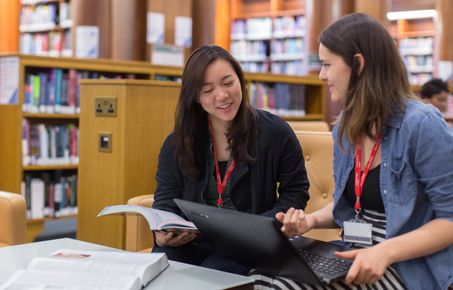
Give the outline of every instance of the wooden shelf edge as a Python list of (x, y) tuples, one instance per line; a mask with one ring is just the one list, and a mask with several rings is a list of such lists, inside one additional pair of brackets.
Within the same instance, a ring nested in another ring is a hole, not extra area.
[(268, 11), (248, 12), (238, 14), (233, 17), (232, 20), (246, 19), (255, 18), (274, 18), (286, 16), (304, 16), (305, 14), (305, 10), (303, 9), (287, 9), (289, 10), (284, 10), (272, 12)]
[(27, 219), (27, 225), (37, 224), (41, 224), (45, 222), (45, 221), (52, 220), (56, 220), (70, 218), (75, 218), (78, 216), (76, 215), (67, 215), (59, 217), (51, 218), (53, 217), (48, 217), (37, 219)]
[(37, 113), (23, 112), (23, 117), (26, 118), (33, 119), (31, 118), (42, 119), (79, 119), (79, 114), (70, 114), (50, 113)]
[(23, 166), (23, 170), (26, 171), (37, 171), (56, 170), (74, 170), (78, 169), (78, 165), (76, 164), (70, 164), (68, 165), (31, 165)]
[(323, 86), (324, 82), (317, 77), (308, 75), (309, 76), (300, 76), (282, 75), (276, 74), (254, 73), (249, 73), (245, 72), (245, 77), (247, 81), (253, 81), (277, 83), (282, 83), (301, 84), (306, 85)]
[(307, 114), (304, 116), (299, 117), (295, 116), (279, 116), (283, 119), (287, 121), (322, 121), (324, 120), (324, 116), (321, 114)]

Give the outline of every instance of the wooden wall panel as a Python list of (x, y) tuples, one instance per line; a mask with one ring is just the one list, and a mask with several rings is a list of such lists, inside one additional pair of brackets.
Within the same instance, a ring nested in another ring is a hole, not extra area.
[(230, 49), (229, 45), (230, 41), (231, 29), (231, 25), (230, 21), (231, 17), (231, 8), (229, 0), (216, 0), (215, 22), (214, 37), (214, 43), (228, 50)]
[(326, 7), (326, 11), (328, 11), (327, 16), (325, 19), (327, 25), (328, 25), (339, 19), (341, 17), (354, 12), (355, 6), (355, 1), (353, 0), (331, 0), (330, 3), (330, 7)]
[(74, 53), (75, 51), (75, 30), (77, 26), (85, 25), (94, 26), (98, 26), (100, 29), (99, 58), (111, 58), (111, 0), (71, 0), (73, 25), (73, 35)]
[[(355, 0), (329, 0), (325, 8), (326, 12), (324, 16), (324, 26), (326, 27), (345, 15), (355, 12)], [(329, 122), (333, 122), (342, 110), (341, 104), (337, 103), (333, 103), (331, 99), (330, 92), (327, 90), (325, 90), (325, 96), (326, 110), (325, 119)]]
[(413, 10), (434, 9), (436, 0), (391, 0), (391, 11), (400, 11)]
[(217, 18), (216, 4), (217, 0), (193, 0), (192, 12), (193, 26), (193, 36), (192, 51), (199, 47), (203, 45), (214, 44), (216, 35), (216, 27), (218, 22), (219, 24), (222, 20)]
[(324, 19), (326, 1), (324, 0), (321, 1), (317, 0), (306, 0), (306, 4), (305, 8), (306, 12), (308, 27), (308, 45), (310, 54), (317, 54), (319, 45), (319, 36), (324, 28), (323, 17)]
[(20, 4), (19, 0), (0, 0), (0, 52), (19, 52), (19, 22), (20, 8)]
[(436, 43), (435, 47), (437, 51), (437, 55), (439, 60), (443, 61), (444, 60), (453, 61), (453, 16), (453, 4), (451, 0), (436, 0), (436, 8), (438, 12), (437, 24), (436, 25)]
[(131, 0), (127, 1), (121, 0), (112, 0), (111, 5), (111, 54), (111, 58), (117, 60), (145, 60), (146, 42), (146, 0)]
[(362, 0), (358, 1), (355, 1), (355, 11), (358, 12), (364, 13), (372, 16), (375, 18), (385, 26), (388, 27), (390, 24), (386, 16), (386, 15), (390, 10), (391, 4), (391, 0), (383, 0), (379, 1), (373, 0)]

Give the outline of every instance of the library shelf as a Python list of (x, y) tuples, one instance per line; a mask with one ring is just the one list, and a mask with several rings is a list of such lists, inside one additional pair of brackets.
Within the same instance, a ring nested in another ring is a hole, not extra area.
[[(258, 0), (254, 1), (234, 0), (230, 2), (230, 19), (231, 31), (229, 43), (232, 54), (237, 57), (247, 72), (282, 74), (295, 75), (305, 75), (309, 72), (308, 52), (307, 23), (307, 17), (305, 9), (305, 1), (279, 0)], [(249, 55), (253, 55), (256, 57), (248, 58)]]

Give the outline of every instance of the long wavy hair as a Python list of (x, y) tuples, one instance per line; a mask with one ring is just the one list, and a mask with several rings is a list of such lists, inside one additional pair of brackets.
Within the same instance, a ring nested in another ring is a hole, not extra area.
[[(320, 36), (320, 43), (330, 50), (331, 52), (340, 56), (352, 71), (342, 116), (339, 120), (339, 130), (338, 139), (342, 147), (343, 134), (351, 144), (355, 144), (363, 137), (368, 136), (374, 139), (376, 134), (382, 130), (389, 117), (394, 114), (400, 114), (404, 109), (406, 100), (414, 97), (409, 85), (406, 68), (400, 56), (393, 40), (387, 30), (372, 17), (362, 13), (353, 13), (340, 19), (325, 29)], [(358, 71), (360, 65), (355, 55), (360, 53), (364, 59), (364, 66), (361, 72)]]
[(212, 45), (213, 46), (203, 46), (195, 50), (189, 57), (187, 61), (183, 72), (181, 89), (175, 117), (174, 140), (176, 159), (180, 166), (183, 174), (194, 180), (200, 179), (203, 173), (204, 163), (207, 147), (201, 144), (207, 144), (208, 133), (208, 114), (203, 109), (198, 101), (201, 89), (204, 82), (204, 77), (207, 67), (215, 61), (221, 59), (228, 61), (231, 65), (237, 75), (240, 82), (242, 94), (242, 100), (237, 113), (230, 126), (226, 134), (232, 158), (237, 162), (253, 163), (256, 159), (256, 144), (258, 133), (258, 118), (257, 113), (250, 103), (248, 95), (243, 71), (240, 65), (231, 55), (231, 54), (221, 47)]

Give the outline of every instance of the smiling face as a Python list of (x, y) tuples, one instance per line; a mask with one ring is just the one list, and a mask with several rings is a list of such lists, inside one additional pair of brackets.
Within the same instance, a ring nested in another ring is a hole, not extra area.
[(331, 96), (332, 102), (344, 104), (345, 101), (351, 75), (351, 69), (344, 61), (342, 57), (338, 55), (333, 53), (327, 48), (324, 45), (320, 44), (319, 49), (319, 56), (322, 66), (319, 76), (320, 79), (326, 82), (330, 92)]
[(208, 66), (204, 74), (203, 84), (199, 93), (199, 102), (203, 109), (208, 113), (213, 124), (219, 126), (221, 125), (227, 128), (229, 123), (234, 119), (239, 109), (242, 99), (242, 94), (240, 81), (231, 64), (226, 59), (217, 59)]

